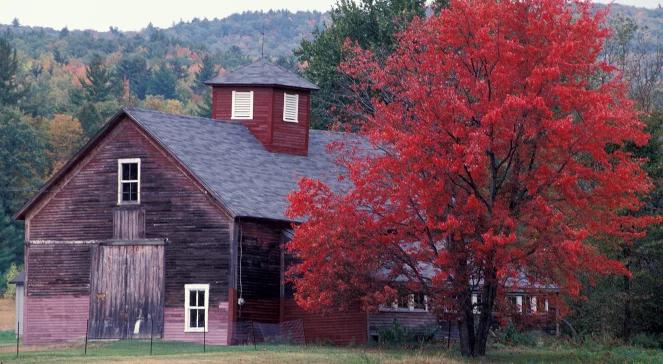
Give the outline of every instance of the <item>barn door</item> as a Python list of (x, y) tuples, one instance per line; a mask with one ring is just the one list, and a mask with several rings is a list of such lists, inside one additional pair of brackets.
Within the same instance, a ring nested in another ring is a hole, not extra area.
[(148, 337), (153, 329), (155, 336), (159, 336), (163, 328), (164, 246), (152, 244), (146, 245), (98, 245), (93, 249), (92, 254), (89, 336), (94, 339), (127, 338)]

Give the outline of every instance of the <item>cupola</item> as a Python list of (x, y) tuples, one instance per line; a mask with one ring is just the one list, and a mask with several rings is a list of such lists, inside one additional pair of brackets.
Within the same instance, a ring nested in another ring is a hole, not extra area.
[(311, 103), (311, 91), (318, 90), (317, 86), (302, 77), (275, 64), (261, 60), (239, 68), (231, 73), (216, 77), (206, 82), (212, 89), (212, 118), (241, 123), (246, 126), (268, 151), (298, 155), (307, 155), (308, 147)]

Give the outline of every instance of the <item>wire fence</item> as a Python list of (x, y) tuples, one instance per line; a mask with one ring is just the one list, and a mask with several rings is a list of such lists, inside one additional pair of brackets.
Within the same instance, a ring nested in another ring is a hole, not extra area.
[[(146, 355), (169, 354), (200, 352), (206, 352), (211, 349), (215, 351), (228, 344), (253, 346), (257, 350), (259, 345), (304, 345), (306, 341), (303, 320), (286, 321), (278, 323), (271, 323), (251, 321), (238, 321), (233, 328), (233, 335), (228, 342), (227, 336), (229, 329), (209, 327), (199, 332), (183, 332), (171, 335), (164, 335), (163, 324), (162, 320), (140, 320), (132, 321), (126, 320), (104, 321), (93, 325), (88, 319), (84, 338), (66, 342), (67, 346), (73, 348), (78, 347), (82, 349), (83, 355), (88, 355), (95, 351), (99, 354), (104, 350), (108, 350), (108, 345), (98, 345), (102, 343), (117, 344), (124, 349), (130, 348), (133, 353)], [(18, 358), (21, 352), (20, 324), (17, 323), (16, 346), (16, 357)], [(220, 342), (219, 338), (225, 338)]]

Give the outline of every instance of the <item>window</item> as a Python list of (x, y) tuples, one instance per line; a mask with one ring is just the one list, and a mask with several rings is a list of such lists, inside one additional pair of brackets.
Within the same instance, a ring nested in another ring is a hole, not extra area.
[(533, 297), (530, 297), (530, 310), (532, 313), (536, 313), (538, 309), (537, 303), (537, 299), (535, 296), (531, 296)]
[(133, 159), (118, 159), (118, 204), (123, 204), (140, 203), (140, 166), (141, 162), (140, 159), (135, 158)]
[(392, 302), (390, 306), (386, 305), (381, 305), (380, 308), (381, 311), (389, 312), (394, 311), (428, 311), (428, 297), (422, 293), (417, 293), (415, 294), (407, 294), (400, 296), (398, 300)]
[(232, 102), (231, 119), (253, 119), (253, 91), (239, 92), (241, 91), (232, 91)]
[(284, 101), (283, 120), (289, 122), (298, 122), (298, 102), (299, 94), (292, 94), (284, 93)]
[(185, 287), (185, 332), (207, 332), (208, 328), (207, 324), (208, 320), (209, 284), (187, 284)]

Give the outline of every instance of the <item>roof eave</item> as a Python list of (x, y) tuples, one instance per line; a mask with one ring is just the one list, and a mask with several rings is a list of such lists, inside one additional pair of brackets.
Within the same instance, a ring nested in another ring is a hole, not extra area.
[(269, 83), (259, 83), (221, 82), (215, 82), (211, 80), (203, 83), (209, 86), (234, 87), (265, 87), (284, 88), (300, 90), (313, 91), (317, 91), (321, 89), (317, 86), (297, 86), (281, 84)]
[(65, 165), (61, 168), (43, 184), (41, 188), (12, 216), (12, 219), (17, 220), (23, 220), (28, 211), (53, 185), (57, 181), (72, 169), (97, 142), (121, 119), (121, 116), (127, 114), (124, 108), (122, 108), (112, 116), (94, 136), (69, 159)]

